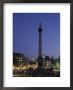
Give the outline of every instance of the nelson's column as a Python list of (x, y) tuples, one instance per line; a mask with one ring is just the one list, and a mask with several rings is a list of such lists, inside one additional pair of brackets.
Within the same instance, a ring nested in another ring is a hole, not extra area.
[(39, 43), (38, 50), (38, 67), (43, 67), (43, 63), (42, 52), (42, 30), (43, 30), (41, 26), (41, 23), (39, 23), (38, 34), (39, 32), (38, 36), (39, 34), (39, 41), (38, 45)]
[(43, 63), (42, 52), (42, 30), (43, 30), (41, 26), (41, 22), (39, 25), (38, 32), (38, 37), (39, 35), (38, 40), (39, 38), (38, 43), (38, 59), (37, 57), (38, 66), (33, 73), (33, 76), (38, 76), (36, 77), (40, 76), (43, 76), (44, 72), (43, 74), (44, 70), (43, 67)]

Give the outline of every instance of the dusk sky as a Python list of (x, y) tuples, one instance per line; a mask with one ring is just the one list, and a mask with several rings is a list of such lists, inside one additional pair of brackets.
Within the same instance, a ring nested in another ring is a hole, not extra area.
[(43, 30), (42, 33), (42, 51), (43, 55), (50, 56), (50, 57), (53, 56), (56, 58), (57, 57), (59, 57), (60, 53), (60, 14), (58, 13), (14, 13), (13, 16), (13, 51), (16, 52), (21, 53), (25, 55), (29, 58), (33, 57), (31, 56), (37, 57), (38, 55), (38, 32), (39, 22), (41, 22)]

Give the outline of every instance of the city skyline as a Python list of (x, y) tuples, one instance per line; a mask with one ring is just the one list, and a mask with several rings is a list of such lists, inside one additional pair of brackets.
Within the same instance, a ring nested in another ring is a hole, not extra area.
[(39, 22), (41, 22), (43, 30), (42, 33), (42, 54), (48, 56), (52, 56), (56, 57), (60, 56), (60, 14), (58, 13), (14, 13), (13, 16), (13, 51), (16, 52), (22, 53), (28, 57), (29, 58), (33, 57), (31, 56), (38, 57), (38, 34)]

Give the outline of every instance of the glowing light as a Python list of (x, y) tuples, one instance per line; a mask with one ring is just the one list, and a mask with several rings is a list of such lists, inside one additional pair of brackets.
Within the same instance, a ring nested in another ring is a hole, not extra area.
[(43, 59), (45, 59), (45, 56), (43, 54)]

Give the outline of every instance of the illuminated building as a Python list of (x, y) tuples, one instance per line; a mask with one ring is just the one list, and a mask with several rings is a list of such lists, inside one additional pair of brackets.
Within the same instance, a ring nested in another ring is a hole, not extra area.
[(55, 61), (53, 65), (53, 71), (59, 72), (60, 70), (60, 60), (59, 59), (55, 59)]
[(47, 69), (51, 69), (52, 63), (50, 58), (48, 57), (50, 56), (45, 56), (43, 60), (43, 68)]
[(13, 53), (13, 64), (19, 65), (19, 63), (20, 65), (23, 60), (23, 54), (17, 53)]
[(25, 54), (17, 53), (13, 53), (13, 63), (14, 65), (18, 65), (27, 64), (28, 62), (28, 58), (23, 55)]

